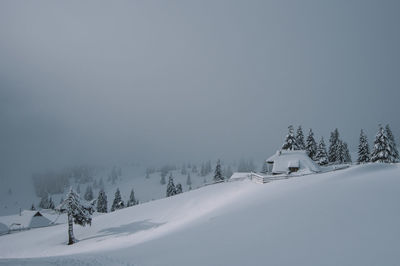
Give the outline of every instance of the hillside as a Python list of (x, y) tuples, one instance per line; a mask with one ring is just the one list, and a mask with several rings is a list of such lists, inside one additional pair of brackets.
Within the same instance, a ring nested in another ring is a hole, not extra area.
[(0, 236), (0, 264), (7, 265), (48, 265), (60, 263), (71, 265), (285, 265), (396, 265), (400, 258), (400, 215), (398, 208), (400, 189), (400, 169), (399, 165), (369, 164), (334, 172), (297, 177), (261, 185), (246, 181), (229, 182), (205, 187), (169, 198), (153, 201), (119, 211), (95, 217), (91, 227), (74, 227), (76, 237), (81, 241), (71, 246), (66, 245), (67, 236), (66, 225), (60, 225)]
[[(80, 184), (74, 181), (74, 177), (70, 179), (70, 185), (76, 190), (79, 185), (82, 197), (84, 194), (87, 186), (90, 185), (93, 189), (94, 198), (98, 196), (99, 188), (93, 185), (96, 180), (97, 184), (102, 179), (104, 182), (104, 188), (108, 198), (108, 204), (110, 210), (116, 189), (119, 188), (121, 192), (122, 198), (126, 202), (129, 198), (131, 189), (134, 189), (136, 199), (143, 203), (153, 200), (166, 197), (166, 184), (161, 186), (160, 181), (161, 177), (159, 171), (149, 174), (149, 178), (145, 178), (145, 168), (134, 165), (125, 165), (121, 167), (121, 176), (119, 176), (114, 184), (108, 179), (111, 169), (102, 169), (93, 173), (93, 178), (91, 182)], [(14, 215), (18, 213), (20, 209), (29, 209), (33, 202), (37, 209), (40, 199), (35, 193), (33, 185), (31, 180), (22, 186), (20, 182), (6, 182), (0, 179), (0, 189), (3, 193), (0, 193), (0, 216), (9, 215)], [(198, 173), (193, 173), (188, 170), (191, 176), (192, 188), (193, 189), (203, 186), (205, 182), (210, 182), (212, 179), (212, 175), (202, 176)], [(173, 176), (175, 184), (181, 183), (184, 191), (188, 191), (189, 187), (186, 183), (187, 175), (182, 175), (180, 170), (169, 171)], [(63, 194), (54, 194), (50, 195), (57, 206), (62, 197), (68, 192), (69, 185)], [(168, 181), (169, 172), (165, 179)], [(11, 193), (7, 192), (10, 188)]]

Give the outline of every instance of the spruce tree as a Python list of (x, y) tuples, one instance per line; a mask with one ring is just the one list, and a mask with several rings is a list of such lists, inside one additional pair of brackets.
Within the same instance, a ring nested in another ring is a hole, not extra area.
[(285, 150), (298, 150), (296, 139), (294, 133), (294, 129), (292, 125), (291, 124), (288, 128), (288, 134), (286, 135), (284, 144), (282, 145), (282, 149)]
[(336, 155), (335, 156), (336, 160), (335, 163), (342, 164), (344, 161), (344, 146), (342, 140), (338, 139), (335, 151), (336, 151)]
[(390, 141), (387, 135), (386, 136), (386, 132), (381, 125), (379, 125), (379, 129), (376, 135), (373, 148), (371, 155), (371, 161), (374, 162), (388, 163), (392, 161), (391, 160), (390, 155), (391, 157), (390, 145), (389, 143)]
[(219, 159), (217, 162), (217, 163), (214, 173), (214, 182), (221, 182), (225, 179), (224, 178), (222, 175), (221, 168), (221, 164)]
[(71, 188), (66, 198), (60, 205), (57, 209), (58, 211), (63, 213), (67, 213), (68, 219), (68, 246), (76, 242), (73, 232), (73, 223), (78, 224), (84, 226), (88, 224), (91, 225), (92, 220), (91, 216), (94, 211), (93, 206), (87, 202), (81, 199), (77, 193)]
[(186, 184), (189, 186), (193, 184), (192, 183), (190, 173), (188, 173), (187, 176)]
[(303, 131), (301, 126), (299, 126), (296, 133), (296, 139), (297, 149), (300, 150), (305, 150), (306, 146), (304, 140), (304, 136)]
[(182, 186), (179, 182), (176, 186), (175, 192), (177, 192), (174, 194), (179, 194), (183, 192)]
[(36, 209), (33, 203), (32, 202), (31, 209), (32, 211), (36, 210)]
[(385, 128), (386, 133), (389, 140), (390, 151), (390, 161), (393, 162), (397, 162), (399, 159), (399, 153), (397, 149), (396, 142), (393, 134), (391, 130), (389, 125), (387, 124)]
[(166, 196), (168, 197), (172, 196), (176, 194), (176, 190), (173, 180), (172, 174), (170, 174), (167, 187)]
[(366, 163), (370, 161), (370, 153), (369, 146), (368, 142), (367, 137), (364, 133), (362, 129), (361, 129), (359, 141), (358, 152), (358, 156), (357, 163)]
[(107, 213), (108, 208), (107, 205), (107, 197), (105, 192), (104, 189), (101, 189), (99, 192), (98, 198), (97, 201), (97, 212), (102, 213)]
[(319, 165), (324, 165), (328, 164), (328, 158), (327, 154), (326, 147), (323, 137), (322, 136), (318, 145), (317, 151), (315, 156), (315, 160), (317, 161)]
[(307, 137), (306, 144), (306, 152), (309, 157), (313, 160), (317, 160), (315, 158), (317, 151), (317, 146), (316, 142), (314, 138), (314, 134), (311, 128)]
[(127, 207), (133, 206), (138, 204), (138, 202), (135, 197), (133, 188), (130, 193), (129, 201), (127, 203)]
[(93, 195), (93, 191), (91, 186), (89, 185), (88, 185), (85, 192), (84, 197), (85, 200), (89, 201), (93, 200), (94, 196)]
[(352, 161), (350, 153), (348, 146), (346, 142), (343, 142), (343, 158), (345, 163), (352, 163)]
[(114, 200), (111, 208), (111, 212), (112, 212), (116, 210), (121, 209), (125, 207), (123, 200), (122, 200), (119, 188), (117, 188), (117, 191), (116, 189)]
[(341, 148), (340, 146), (341, 146), (339, 142), (339, 133), (337, 127), (331, 134), (329, 142), (330, 142), (328, 154), (328, 161), (332, 163), (335, 163), (341, 161), (339, 160), (341, 159), (336, 157), (340, 154), (342, 154), (337, 150)]

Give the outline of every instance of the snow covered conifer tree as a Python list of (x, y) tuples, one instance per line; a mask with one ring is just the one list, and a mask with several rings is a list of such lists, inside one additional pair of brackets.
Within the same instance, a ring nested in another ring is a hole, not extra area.
[(138, 204), (138, 202), (135, 197), (133, 188), (130, 193), (129, 201), (127, 203), (127, 207), (133, 206)]
[(105, 192), (104, 189), (101, 189), (99, 192), (98, 198), (97, 201), (97, 212), (102, 213), (107, 213), (107, 208), (108, 210), (107, 203), (107, 197)]
[(87, 224), (91, 225), (91, 216), (94, 211), (93, 206), (81, 199), (77, 193), (71, 188), (66, 198), (57, 208), (57, 210), (63, 213), (67, 213), (68, 217), (68, 246), (76, 242), (73, 233), (73, 223), (83, 226)]
[(31, 209), (32, 211), (36, 210), (34, 204), (32, 202)]
[(175, 188), (176, 194), (179, 194), (183, 192), (182, 186), (179, 182), (176, 186), (176, 190)]
[(305, 150), (306, 144), (305, 146), (304, 137), (303, 131), (301, 126), (299, 126), (296, 133), (296, 139), (297, 149), (300, 150)]
[(336, 152), (335, 158), (336, 156), (336, 162), (334, 163), (342, 164), (340, 163), (344, 163), (344, 146), (342, 140), (338, 139), (337, 143)]
[(366, 163), (370, 161), (370, 155), (369, 146), (368, 142), (367, 137), (364, 133), (362, 129), (361, 129), (359, 141), (358, 152), (358, 156), (357, 163)]
[(188, 173), (187, 176), (186, 184), (189, 186), (193, 184), (192, 183), (190, 173)]
[(282, 145), (282, 149), (285, 150), (298, 150), (296, 139), (294, 133), (294, 129), (292, 125), (291, 124), (288, 128), (289, 131), (287, 135), (286, 136), (284, 144)]
[(315, 159), (318, 163), (320, 165), (324, 165), (328, 164), (328, 158), (327, 154), (326, 147), (323, 137), (321, 137), (318, 147), (315, 157)]
[(390, 155), (390, 161), (393, 162), (397, 162), (399, 159), (399, 152), (398, 152), (396, 144), (395, 139), (391, 130), (388, 124), (387, 124), (385, 128), (386, 133), (389, 140), (389, 144), (391, 152)]
[(306, 141), (306, 145), (305, 149), (308, 156), (313, 160), (315, 160), (315, 158), (317, 151), (317, 145), (314, 138), (314, 134), (312, 130), (313, 129), (310, 129)]
[(172, 196), (176, 194), (176, 190), (173, 180), (172, 174), (170, 174), (168, 183), (167, 187), (166, 196), (168, 197)]
[(122, 200), (119, 188), (117, 188), (117, 191), (116, 189), (114, 200), (111, 208), (111, 212), (112, 212), (116, 210), (121, 209), (125, 207), (123, 200)]
[(93, 195), (93, 191), (91, 186), (89, 185), (88, 185), (85, 192), (84, 197), (85, 200), (89, 201), (93, 200), (94, 196)]
[(216, 166), (214, 173), (214, 182), (221, 182), (225, 179), (224, 178), (222, 175), (221, 169), (221, 165), (220, 160), (218, 160)]
[(373, 148), (371, 155), (371, 161), (374, 162), (388, 163), (391, 161), (390, 158), (391, 154), (389, 140), (387, 136), (385, 131), (381, 125), (379, 125), (379, 129), (376, 135)]
[(348, 146), (346, 142), (342, 142), (342, 147), (343, 157), (343, 161), (346, 163), (351, 163), (352, 161), (350, 153)]
[(328, 161), (332, 163), (334, 163), (338, 162), (340, 158), (337, 158), (338, 155), (341, 154), (341, 153), (337, 151), (340, 145), (339, 142), (339, 133), (337, 127), (331, 134), (329, 142), (330, 142), (328, 154)]

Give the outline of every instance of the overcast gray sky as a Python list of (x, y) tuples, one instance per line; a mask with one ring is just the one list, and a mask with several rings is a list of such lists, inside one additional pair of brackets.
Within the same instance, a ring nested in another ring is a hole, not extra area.
[(311, 126), (318, 139), (322, 134), (327, 139), (331, 130), (337, 126), (343, 138), (355, 152), (360, 129), (365, 128), (371, 143), (379, 123), (390, 123), (395, 134), (399, 137), (400, 21), (400, 1), (281, 1), (167, 1), (5, 1), (0, 1), (0, 154), (2, 170), (39, 166), (44, 167), (74, 163), (125, 160), (157, 161), (252, 157), (256, 159), (266, 157), (280, 147), (289, 124), (302, 125), (306, 133)]

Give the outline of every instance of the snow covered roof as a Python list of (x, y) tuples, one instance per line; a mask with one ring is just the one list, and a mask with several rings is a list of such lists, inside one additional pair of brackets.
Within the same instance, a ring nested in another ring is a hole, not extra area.
[(249, 178), (250, 174), (251, 173), (243, 172), (236, 172), (229, 178), (232, 179), (242, 179)]
[(288, 168), (299, 168), (300, 166), (300, 161), (296, 159), (297, 160), (292, 160), (288, 162)]
[(301, 150), (290, 151), (288, 150), (278, 150), (275, 154), (266, 160), (267, 163), (273, 163), (272, 173), (278, 174), (281, 173), (286, 173), (289, 171), (289, 167), (299, 168), (299, 171), (310, 172), (320, 172), (319, 166), (312, 160), (308, 157), (305, 151)]
[(29, 226), (31, 228), (43, 227), (48, 226), (52, 223), (51, 222), (48, 218), (44, 217), (39, 211), (34, 214), (36, 215), (33, 215), (30, 221)]

